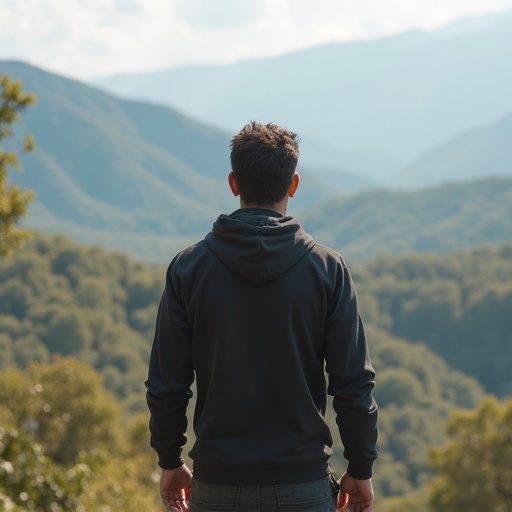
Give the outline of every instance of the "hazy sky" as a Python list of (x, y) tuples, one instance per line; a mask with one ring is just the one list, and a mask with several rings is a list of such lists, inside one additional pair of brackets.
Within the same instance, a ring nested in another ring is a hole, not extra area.
[(327, 42), (372, 38), (416, 28), (431, 30), (461, 17), (508, 9), (512, 9), (512, 0), (0, 0), (0, 59), (15, 58), (70, 76), (84, 79), (120, 72), (148, 71), (186, 64), (225, 63), (246, 58), (275, 55)]

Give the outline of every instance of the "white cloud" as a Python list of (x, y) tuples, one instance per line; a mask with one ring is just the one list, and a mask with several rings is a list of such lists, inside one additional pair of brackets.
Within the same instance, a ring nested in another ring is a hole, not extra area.
[(20, 0), (0, 0), (0, 58), (19, 58), (65, 74), (83, 78), (119, 72), (144, 71), (189, 63), (228, 62), (244, 58), (274, 55), (327, 42), (373, 38), (414, 28), (433, 29), (463, 16), (512, 8), (512, 0), (315, 0), (215, 0)]
[(174, 4), (178, 13), (182, 16), (184, 21), (192, 27), (200, 29), (211, 30), (240, 29), (245, 27), (253, 22), (261, 13), (261, 0), (218, 0), (209, 2), (204, 0), (174, 0)]

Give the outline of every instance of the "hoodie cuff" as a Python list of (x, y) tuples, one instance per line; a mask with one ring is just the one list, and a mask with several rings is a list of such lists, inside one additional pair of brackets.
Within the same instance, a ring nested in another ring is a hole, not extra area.
[(158, 453), (158, 464), (160, 468), (165, 469), (176, 469), (180, 467), (184, 464), (184, 459), (180, 456), (175, 454), (163, 453)]
[(352, 478), (360, 480), (369, 480), (372, 476), (372, 468), (373, 464), (372, 462), (368, 463), (362, 464), (353, 463), (349, 462), (347, 472)]

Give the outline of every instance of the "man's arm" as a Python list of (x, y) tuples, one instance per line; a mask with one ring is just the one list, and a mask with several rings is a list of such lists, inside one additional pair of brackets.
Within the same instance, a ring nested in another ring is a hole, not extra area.
[(325, 342), (325, 352), (326, 368), (329, 378), (328, 393), (333, 396), (333, 405), (342, 442), (345, 448), (344, 455), (349, 461), (347, 472), (353, 479), (366, 480), (371, 479), (373, 462), (377, 456), (377, 422), (378, 410), (371, 394), (374, 384), (375, 372), (372, 368), (362, 322), (358, 310), (355, 289), (346, 267), (342, 264), (336, 277), (335, 291), (326, 321)]
[(151, 415), (150, 423), (151, 445), (158, 454), (160, 467), (164, 469), (176, 469), (184, 464), (181, 456), (182, 448), (186, 441), (186, 430), (187, 426), (186, 409), (192, 393), (190, 387), (193, 381), (193, 369), (191, 359), (191, 329), (187, 319), (186, 312), (177, 293), (179, 282), (174, 272), (175, 259), (171, 264), (167, 273), (166, 286), (159, 307), (154, 340), (151, 353), (148, 378), (146, 382), (147, 392), (147, 401)]

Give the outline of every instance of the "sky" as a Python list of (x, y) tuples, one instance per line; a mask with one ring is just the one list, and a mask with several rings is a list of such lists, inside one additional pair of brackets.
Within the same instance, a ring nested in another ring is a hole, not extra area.
[(85, 80), (113, 74), (151, 71), (186, 65), (216, 63), (229, 63), (249, 58), (273, 56), (325, 43), (377, 38), (413, 29), (434, 30), (459, 18), (512, 9), (512, 0), (0, 0), (0, 59), (18, 59), (67, 76)]

